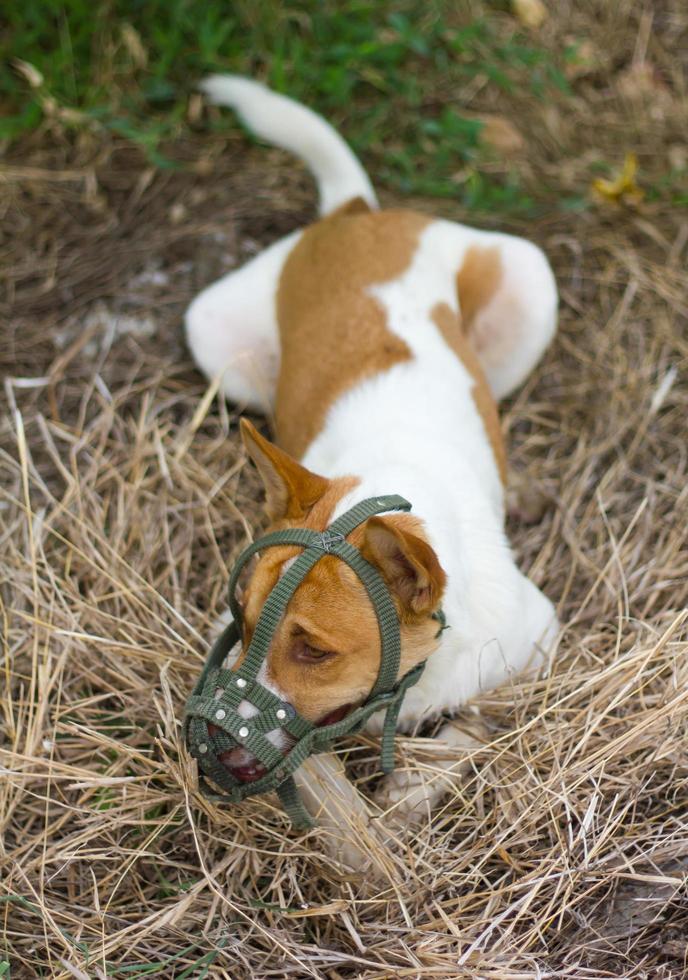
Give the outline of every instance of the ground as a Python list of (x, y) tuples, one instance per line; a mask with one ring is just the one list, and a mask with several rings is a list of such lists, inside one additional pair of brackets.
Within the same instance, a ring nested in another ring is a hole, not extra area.
[[(299, 837), (269, 798), (222, 811), (198, 798), (178, 727), (183, 704), (202, 662), (210, 623), (223, 610), (230, 557), (261, 520), (258, 482), (237, 442), (240, 407), (220, 404), (191, 364), (180, 333), (183, 309), (201, 287), (316, 213), (308, 175), (283, 154), (250, 144), (228, 118), (201, 114), (179, 66), (162, 65), (153, 16), (129, 36), (128, 57), (150, 44), (150, 75), (174, 77), (173, 108), (157, 117), (153, 136), (121, 83), (107, 94), (121, 124), (97, 122), (102, 89), (61, 83), (59, 58), (31, 106), (10, 90), (15, 122), (0, 166), (4, 411), (0, 433), (0, 605), (4, 642), (0, 666), (0, 977), (197, 977), (680, 978), (688, 973), (688, 540), (688, 291), (685, 284), (688, 247), (688, 17), (679, 3), (557, 3), (539, 25), (524, 26), (508, 4), (467, 3), (445, 19), (390, 12), (359, 33), (352, 1), (340, 24), (311, 4), (290, 5), (280, 57), (252, 56), (255, 69), (327, 110), (357, 147), (385, 201), (527, 235), (543, 247), (553, 262), (561, 294), (560, 334), (535, 375), (502, 412), (511, 468), (547, 502), (533, 523), (513, 521), (509, 530), (521, 565), (557, 604), (564, 629), (552, 675), (477, 699), (491, 736), (473, 759), (474, 772), (413, 839), (394, 851), (388, 880), (366, 894), (326, 858), (317, 831)], [(364, 791), (375, 778), (376, 744), (360, 737), (347, 743), (349, 770)], [(401, 765), (424, 765), (423, 738), (398, 742)], [(342, 51), (312, 55), (325, 30), (341, 32)], [(251, 68), (209, 53), (189, 67)], [(256, 52), (266, 24), (242, 14)], [(31, 41), (18, 32), (17, 54), (31, 63)]]

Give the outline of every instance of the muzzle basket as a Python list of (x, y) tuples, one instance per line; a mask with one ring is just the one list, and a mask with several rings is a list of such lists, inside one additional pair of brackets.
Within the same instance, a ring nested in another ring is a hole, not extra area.
[[(381, 768), (387, 773), (394, 767), (394, 737), (399, 711), (406, 692), (421, 676), (425, 663), (418, 665), (397, 681), (401, 656), (399, 619), (391, 595), (381, 575), (346, 538), (354, 528), (373, 515), (385, 512), (410, 510), (411, 505), (399, 496), (371, 498), (354, 506), (321, 533), (304, 528), (287, 529), (270, 533), (250, 545), (239, 557), (229, 581), (229, 599), (233, 620), (217, 639), (185, 709), (184, 730), (189, 749), (199, 766), (199, 786), (205, 795), (217, 802), (237, 803), (249, 796), (276, 790), (295, 827), (313, 824), (299, 797), (293, 775), (309, 755), (330, 749), (335, 738), (359, 731), (374, 712), (385, 710), (381, 749)], [(293, 594), (314, 565), (325, 555), (334, 555), (349, 565), (364, 585), (376, 613), (380, 632), (381, 656), (379, 675), (367, 700), (341, 720), (325, 726), (317, 726), (300, 716), (290, 704), (281, 700), (257, 680), (275, 632)], [(293, 545), (304, 550), (274, 587), (265, 602), (243, 662), (237, 671), (222, 666), (241, 638), (241, 610), (236, 598), (236, 584), (248, 560), (267, 547)], [(242, 782), (221, 762), (219, 756), (237, 747), (245, 748), (259, 760), (267, 772), (253, 782)], [(282, 728), (295, 740), (293, 745), (285, 754), (268, 739), (269, 732)], [(247, 719), (238, 710), (243, 701), (252, 705), (257, 712)], [(207, 781), (211, 780), (222, 792), (214, 791)]]

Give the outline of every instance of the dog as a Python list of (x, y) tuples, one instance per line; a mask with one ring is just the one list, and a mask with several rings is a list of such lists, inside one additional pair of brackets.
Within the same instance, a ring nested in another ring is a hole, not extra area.
[[(201, 85), (211, 102), (232, 108), (255, 135), (300, 157), (314, 176), (319, 190), (320, 220), (288, 235), (199, 294), (185, 315), (187, 343), (199, 368), (231, 402), (275, 419), (276, 443), (267, 440), (246, 418), (241, 421), (242, 440), (263, 481), (271, 529), (305, 527), (320, 531), (359, 500), (395, 492), (412, 501), (413, 513), (371, 516), (349, 538), (382, 575), (394, 599), (401, 625), (401, 675), (427, 659), (422, 680), (407, 693), (398, 722), (399, 730), (413, 732), (425, 719), (450, 718), (474, 696), (548, 664), (559, 626), (552, 602), (517, 568), (504, 531), (506, 460), (496, 403), (524, 382), (555, 334), (558, 302), (554, 277), (543, 251), (526, 240), (400, 209), (381, 210), (368, 177), (349, 147), (325, 120), (301, 104), (243, 77), (216, 75)], [(377, 620), (362, 584), (347, 566), (328, 555), (313, 568), (294, 595), (273, 638), (262, 682), (316, 725), (339, 719), (369, 696), (381, 661)], [(298, 774), (307, 805), (343, 844), (339, 852), (350, 865), (362, 866), (371, 847), (361, 842), (370, 831), (371, 806), (346, 779), (335, 756), (312, 757)], [(459, 759), (473, 743), (451, 719), (438, 730), (444, 754), (427, 772), (399, 770), (382, 780), (376, 805), (403, 826), (425, 817), (460, 769)], [(241, 596), (246, 645), (269, 592), (300, 552), (284, 545), (262, 553)], [(236, 747), (221, 760), (239, 780), (256, 779), (261, 767), (246, 749)], [(442, 605), (449, 628), (438, 633), (435, 616)], [(286, 750), (289, 737), (279, 730), (270, 736)], [(246, 701), (245, 717), (257, 711)], [(368, 730), (380, 731), (375, 716)]]

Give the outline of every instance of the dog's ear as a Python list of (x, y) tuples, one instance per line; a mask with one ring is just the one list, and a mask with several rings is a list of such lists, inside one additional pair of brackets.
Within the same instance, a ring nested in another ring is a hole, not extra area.
[(379, 569), (391, 590), (399, 597), (404, 608), (414, 615), (426, 615), (438, 608), (446, 583), (446, 576), (433, 549), (428, 542), (409, 528), (404, 517), (372, 517), (366, 523), (364, 540), (361, 551), (365, 558)]
[(262, 479), (266, 494), (266, 507), (269, 517), (274, 521), (285, 519), (299, 519), (323, 496), (329, 485), (328, 480), (313, 473), (302, 466), (287, 453), (276, 446), (260, 434), (252, 423), (242, 417), (240, 424), (242, 438), (245, 448), (256, 466)]

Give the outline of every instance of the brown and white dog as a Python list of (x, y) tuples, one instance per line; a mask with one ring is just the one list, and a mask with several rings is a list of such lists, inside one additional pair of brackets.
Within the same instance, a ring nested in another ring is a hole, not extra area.
[[(349, 148), (319, 115), (255, 82), (235, 76), (212, 76), (202, 86), (212, 101), (233, 107), (257, 135), (302, 157), (319, 185), (321, 220), (284, 238), (198, 295), (186, 315), (187, 342), (199, 367), (210, 378), (219, 378), (227, 399), (275, 418), (277, 446), (242, 421), (243, 440), (264, 481), (272, 529), (299, 525), (321, 530), (360, 499), (396, 492), (413, 503), (413, 515), (389, 514), (369, 519), (350, 537), (387, 580), (398, 608), (402, 632), (401, 673), (429, 657), (423, 679), (408, 692), (398, 723), (409, 732), (423, 719), (451, 714), (476, 695), (546, 663), (558, 627), (552, 603), (517, 569), (504, 532), (505, 455), (495, 402), (523, 382), (549, 343), (556, 328), (557, 292), (544, 254), (528, 241), (402, 210), (379, 210), (371, 183)], [(377, 675), (380, 657), (378, 623), (361, 583), (343, 562), (328, 556), (315, 566), (297, 591), (275, 635), (261, 679), (310, 721), (333, 721), (367, 698)], [(329, 825), (361, 829), (367, 823), (368, 805), (343, 778), (332, 757), (317, 757), (300, 771), (309, 806)], [(448, 783), (424, 772), (402, 770), (385, 779), (376, 804), (404, 819), (426, 813)], [(243, 596), (247, 645), (265, 598), (298, 550), (271, 548), (259, 559)], [(439, 731), (446, 758), (432, 767), (434, 773), (455, 772), (465, 737), (450, 721)], [(241, 748), (223, 760), (241, 779), (257, 779), (261, 767)], [(441, 604), (451, 628), (438, 636), (433, 614)], [(286, 733), (278, 730), (272, 738), (286, 748)], [(456, 746), (455, 758), (446, 757), (446, 746)], [(345, 858), (357, 860), (345, 841)]]

